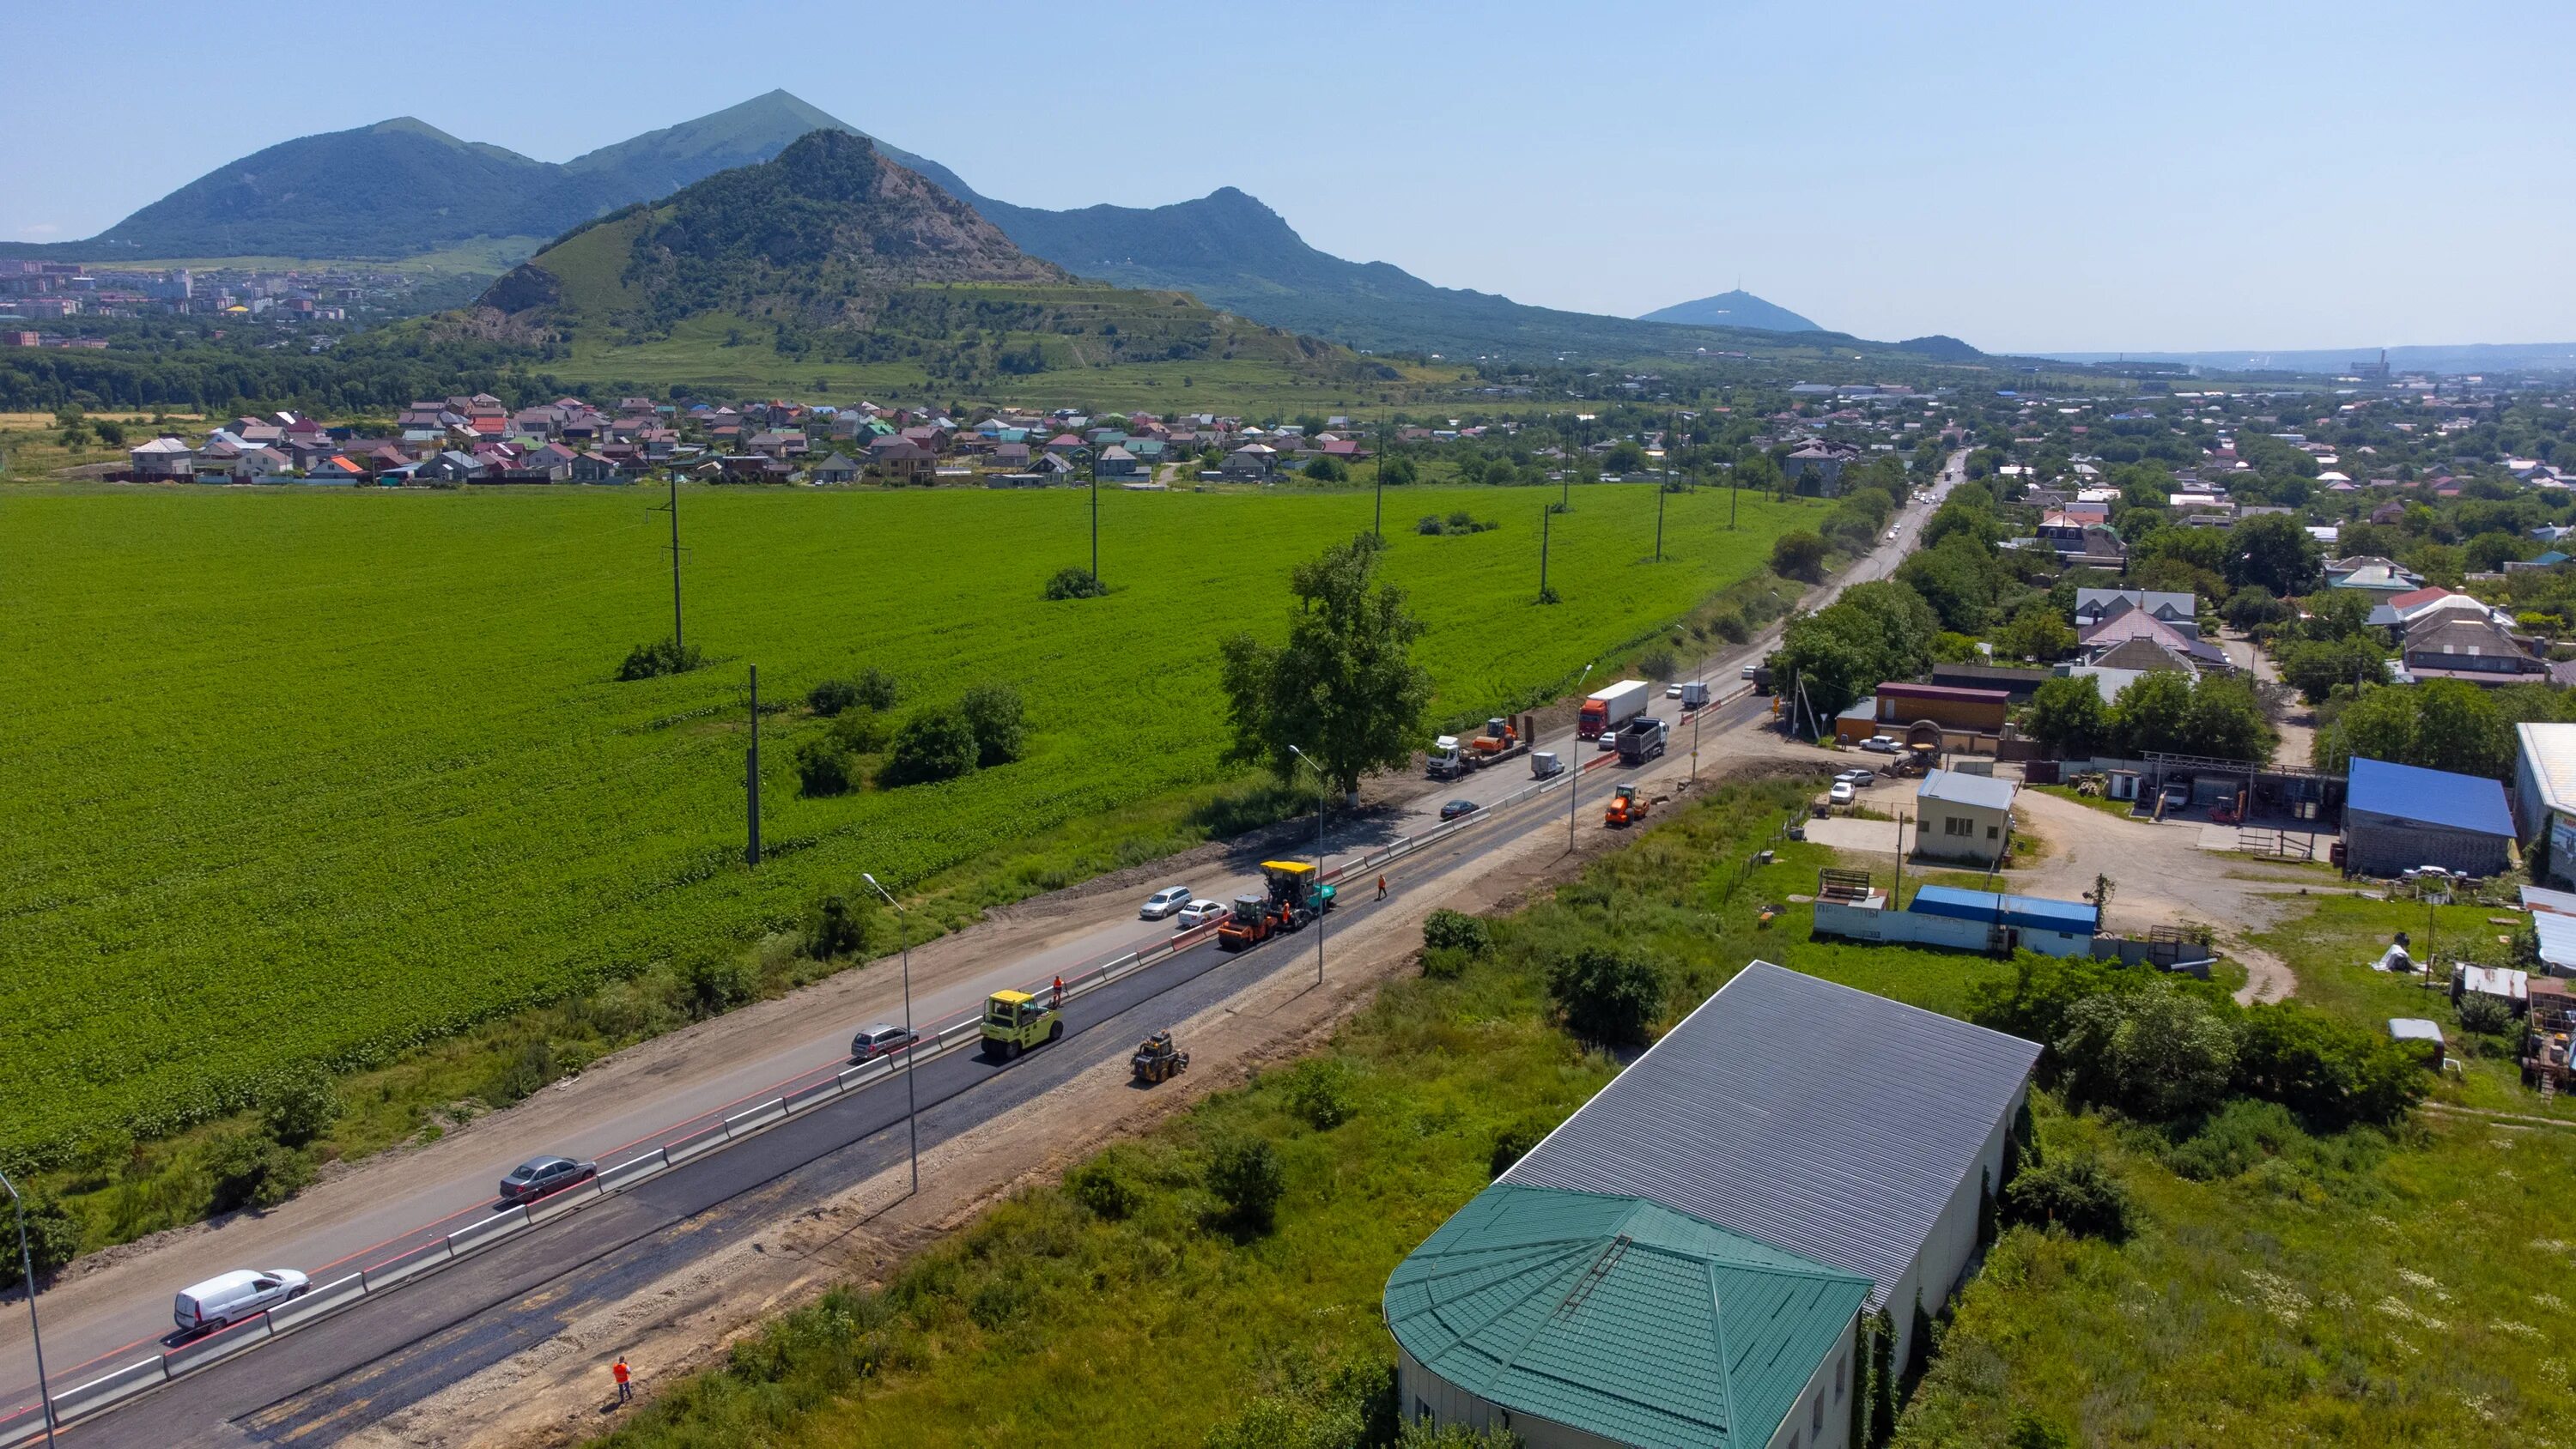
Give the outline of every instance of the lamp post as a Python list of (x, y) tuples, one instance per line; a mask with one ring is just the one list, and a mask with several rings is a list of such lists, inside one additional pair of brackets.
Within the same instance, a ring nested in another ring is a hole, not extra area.
[(49, 1449), (55, 1442), (55, 1420), (42, 1353), (40, 1329), (35, 1304), (36, 1288), (26, 1223), (26, 1211), (23, 1199), (4, 1172), (0, 1172), (0, 1189), (6, 1189), (15, 1210), (24, 1284), (27, 1292), (34, 1360), (39, 1379), (40, 1412)]
[(1324, 819), (1325, 799), (1331, 783), (1322, 770), (1293, 743), (1289, 748), (1296, 759), (1315, 771), (1319, 785), (1315, 855), (1316, 859), (1316, 886), (1318, 893), (1318, 906), (1316, 918), (1317, 940), (1318, 985), (1323, 985), (1325, 970), (1325, 913), (1320, 906), (1320, 893), (1323, 884), (1324, 854)]
[(918, 1162), (917, 1101), (914, 1079), (915, 1062), (910, 1054), (915, 1048), (912, 1008), (909, 990), (908, 939), (908, 917), (898, 901), (870, 874), (863, 872), (862, 877), (897, 913), (901, 949), (905, 1031), (906, 1037), (904, 1071), (907, 1094), (907, 1120), (912, 1194), (917, 1196), (919, 1189)]
[[(1576, 839), (1576, 801), (1578, 796), (1582, 763), (1579, 748), (1568, 750), (1577, 757), (1569, 763), (1569, 855), (1574, 851)], [(1582, 687), (1597, 664), (1597, 660), (1587, 664), (1578, 678), (1577, 693), (1580, 697)], [(1578, 731), (1577, 740), (1579, 746), (1580, 738)]]

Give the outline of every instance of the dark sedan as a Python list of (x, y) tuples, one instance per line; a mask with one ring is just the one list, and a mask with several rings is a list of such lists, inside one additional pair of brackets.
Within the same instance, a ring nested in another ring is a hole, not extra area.
[(529, 1202), (597, 1176), (597, 1164), (556, 1156), (532, 1158), (514, 1170), (499, 1183), (499, 1198), (506, 1204)]
[(1481, 807), (1473, 800), (1459, 799), (1445, 803), (1439, 812), (1440, 818), (1444, 822), (1454, 820), (1478, 811)]

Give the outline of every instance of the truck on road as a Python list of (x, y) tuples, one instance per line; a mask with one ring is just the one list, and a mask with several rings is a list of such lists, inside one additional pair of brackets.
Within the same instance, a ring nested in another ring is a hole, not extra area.
[(1320, 881), (1316, 865), (1295, 861), (1264, 861), (1265, 893), (1238, 895), (1226, 920), (1219, 926), (1218, 943), (1221, 950), (1243, 950), (1279, 935), (1303, 929), (1334, 907), (1338, 889)]
[(1663, 720), (1642, 716), (1629, 720), (1616, 735), (1616, 746), (1619, 758), (1623, 764), (1636, 765), (1664, 754), (1668, 727)]
[(1628, 721), (1644, 713), (1652, 696), (1652, 686), (1646, 681), (1630, 679), (1619, 682), (1587, 697), (1579, 709), (1577, 734), (1583, 740), (1597, 740), (1617, 730)]
[(1711, 698), (1708, 686), (1704, 681), (1686, 681), (1675, 686), (1677, 697), (1685, 710), (1697, 710), (1707, 706)]
[(1463, 739), (1446, 735), (1437, 737), (1428, 756), (1429, 778), (1447, 781), (1528, 753), (1531, 721), (1524, 715), (1518, 722), (1497, 717), (1488, 720), (1483, 733)]

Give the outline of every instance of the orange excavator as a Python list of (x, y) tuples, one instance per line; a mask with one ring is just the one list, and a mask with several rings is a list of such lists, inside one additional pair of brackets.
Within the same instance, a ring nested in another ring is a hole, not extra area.
[(1604, 826), (1623, 827), (1647, 818), (1652, 802), (1636, 785), (1624, 783), (1616, 786), (1604, 815)]

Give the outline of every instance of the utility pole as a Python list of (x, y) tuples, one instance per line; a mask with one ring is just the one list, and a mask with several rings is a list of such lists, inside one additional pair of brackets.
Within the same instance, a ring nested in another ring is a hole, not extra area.
[(54, 1445), (55, 1413), (50, 1395), (42, 1353), (41, 1338), (35, 1303), (37, 1289), (27, 1231), (25, 1202), (4, 1172), (0, 1172), (0, 1189), (5, 1189), (15, 1209), (22, 1264), (22, 1279), (27, 1295), (35, 1366), (39, 1381), (39, 1403), (48, 1449)]
[(1096, 464), (1090, 464), (1085, 466), (1090, 480), (1091, 544), (1091, 571), (1093, 580), (1096, 586), (1100, 579), (1098, 494)]
[(759, 709), (757, 689), (757, 666), (750, 667), (750, 744), (747, 762), (747, 865), (758, 867), (761, 857), (760, 822)]
[(1326, 799), (1332, 784), (1320, 767), (1293, 744), (1288, 747), (1296, 759), (1315, 771), (1318, 782), (1318, 800), (1316, 814), (1316, 914), (1318, 987), (1325, 983), (1325, 913), (1321, 896), (1325, 858), (1324, 835)]
[(1539, 601), (1543, 604), (1548, 601), (1549, 592), (1547, 579), (1550, 529), (1553, 515), (1543, 508)]
[(676, 489), (678, 473), (674, 470), (670, 476), (667, 510), (670, 516), (670, 547), (672, 566), (674, 621), (673, 639), (675, 654), (681, 651), (684, 645), (682, 628), (681, 549)]
[(1657, 485), (1658, 491), (1658, 514), (1656, 528), (1655, 562), (1661, 564), (1663, 553), (1665, 507), (1668, 485), (1668, 481), (1659, 481)]
[(1728, 530), (1733, 532), (1736, 528), (1737, 506), (1739, 491), (1736, 475), (1730, 464), (1729, 473), (1730, 495), (1730, 512)]
[(1390, 460), (1386, 427), (1382, 423), (1380, 431), (1381, 446), (1378, 455), (1375, 479), (1375, 521), (1373, 525), (1373, 534), (1382, 544), (1383, 540), (1383, 499), (1384, 473)]
[(905, 1053), (904, 1071), (907, 1091), (907, 1126), (910, 1137), (911, 1187), (912, 1195), (917, 1196), (919, 1190), (918, 1159), (917, 1106), (913, 1061), (909, 1054), (916, 1045), (909, 988), (908, 915), (898, 901), (868, 873), (862, 872), (863, 878), (897, 913), (901, 948), (904, 1007)]
[[(1578, 732), (1575, 745), (1569, 748), (1568, 753), (1577, 757), (1569, 762), (1569, 837), (1568, 854), (1572, 854), (1576, 847), (1577, 803), (1582, 765), (1580, 754), (1580, 736)], [(1588, 663), (1578, 680), (1576, 692), (1579, 698), (1590, 673), (1597, 665), (1598, 660)]]

